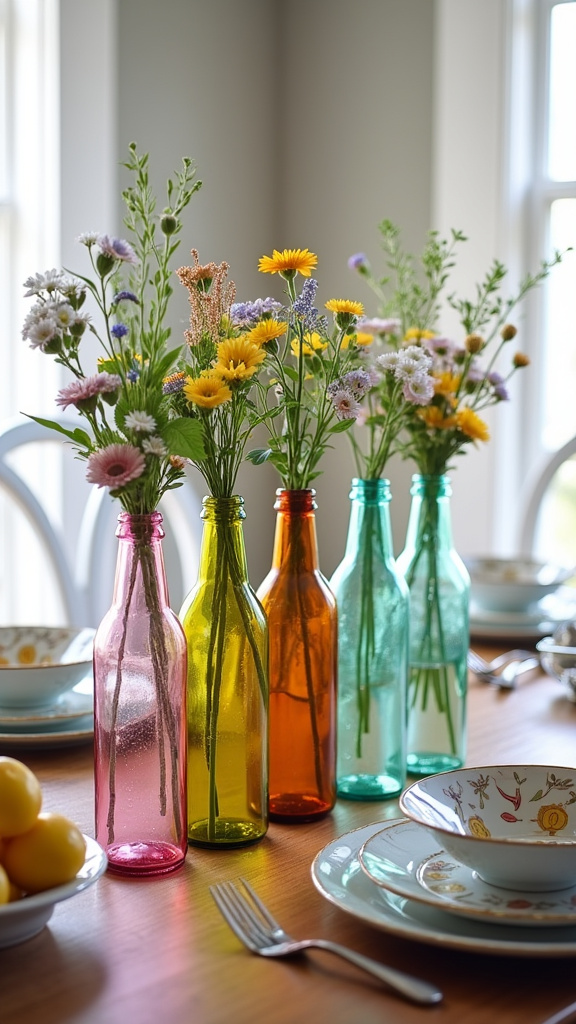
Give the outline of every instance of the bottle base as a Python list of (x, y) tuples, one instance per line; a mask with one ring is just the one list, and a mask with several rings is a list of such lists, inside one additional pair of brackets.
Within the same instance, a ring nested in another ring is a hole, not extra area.
[(269, 806), (269, 812), (270, 820), (279, 823), (303, 823), (315, 821), (327, 815), (333, 808), (333, 804), (321, 800), (314, 796), (304, 794), (277, 794), (270, 797)]
[(378, 775), (361, 774), (351, 774), (337, 778), (337, 789), (338, 797), (345, 799), (362, 801), (367, 800), (380, 800), (387, 799), (397, 796), (401, 793), (405, 780), (382, 774)]
[(188, 845), (212, 848), (218, 848), (222, 847), (233, 848), (254, 843), (262, 839), (267, 829), (250, 821), (239, 819), (223, 819), (219, 818), (209, 826), (208, 818), (193, 823), (188, 830)]
[(180, 848), (168, 843), (154, 842), (135, 842), (131, 843), (114, 843), (106, 848), (106, 853), (108, 860), (108, 871), (120, 875), (135, 877), (142, 877), (168, 874), (178, 869), (184, 864), (186, 853)]
[(421, 776), (428, 775), (432, 775), (462, 767), (464, 763), (464, 759), (452, 754), (439, 754), (423, 752), (417, 753), (409, 754), (407, 758), (407, 770), (408, 774)]

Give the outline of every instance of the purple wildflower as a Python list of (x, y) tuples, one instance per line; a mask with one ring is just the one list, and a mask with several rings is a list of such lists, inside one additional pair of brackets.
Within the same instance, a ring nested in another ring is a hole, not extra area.
[(103, 254), (110, 257), (115, 260), (131, 263), (138, 263), (136, 254), (133, 248), (127, 241), (104, 234), (98, 236), (98, 244)]
[(357, 253), (348, 258), (348, 265), (349, 269), (354, 270), (360, 270), (366, 268), (368, 265), (368, 260), (366, 254), (362, 253)]
[(112, 336), (118, 340), (124, 337), (128, 334), (128, 328), (125, 324), (121, 323), (117, 323), (112, 326), (111, 331)]
[(357, 369), (347, 372), (342, 379), (342, 386), (346, 389), (350, 390), (353, 395), (357, 400), (361, 398), (373, 387), (371, 374), (365, 370), (361, 369)]
[(351, 391), (341, 386), (339, 389), (330, 395), (338, 420), (356, 419), (361, 410), (361, 407), (355, 398)]
[(139, 370), (134, 367), (127, 371), (126, 377), (131, 383), (135, 383), (138, 379), (140, 375)]
[(230, 308), (230, 317), (234, 326), (251, 326), (268, 314), (274, 316), (278, 314), (282, 308), (282, 304), (271, 297), (263, 299), (259, 299), (252, 301), (233, 303)]
[(130, 301), (135, 303), (139, 303), (139, 299), (133, 292), (126, 290), (122, 290), (115, 294), (112, 300), (112, 305), (117, 305), (123, 301)]

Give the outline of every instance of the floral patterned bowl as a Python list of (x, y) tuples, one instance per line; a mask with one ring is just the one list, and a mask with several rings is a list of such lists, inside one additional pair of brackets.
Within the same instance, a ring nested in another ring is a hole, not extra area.
[(54, 703), (57, 699), (87, 676), (91, 671), (94, 630), (62, 627), (17, 626), (0, 628), (0, 708), (44, 707)]
[(508, 889), (530, 891), (552, 891), (576, 885), (576, 768), (535, 765), (501, 765), (458, 769), (422, 779), (408, 787), (400, 798), (400, 807), (404, 815), (434, 834), (439, 846), (464, 865), (475, 870), (482, 881)]

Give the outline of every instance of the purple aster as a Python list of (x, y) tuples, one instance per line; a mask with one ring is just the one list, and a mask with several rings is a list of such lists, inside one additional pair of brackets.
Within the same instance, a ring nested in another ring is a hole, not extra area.
[(136, 303), (139, 303), (139, 299), (133, 292), (126, 290), (122, 290), (115, 294), (112, 300), (112, 304), (116, 305), (123, 301), (128, 301)]
[(487, 379), (490, 383), (496, 387), (504, 383), (504, 379), (501, 374), (495, 371), (492, 371), (488, 374)]
[(401, 326), (401, 321), (396, 318), (365, 318), (358, 321), (356, 325), (356, 331), (374, 334), (386, 334), (397, 333)]
[(300, 296), (293, 302), (293, 310), (301, 319), (306, 330), (310, 331), (315, 329), (317, 324), (319, 311), (313, 305), (315, 296), (318, 286), (318, 282), (312, 278), (308, 278), (303, 284)]
[(372, 377), (370, 373), (362, 369), (358, 369), (347, 372), (342, 379), (342, 386), (352, 392), (353, 396), (357, 399), (362, 398), (370, 389), (373, 385)]
[(108, 256), (113, 259), (130, 263), (137, 263), (138, 261), (135, 251), (127, 241), (104, 234), (98, 236), (98, 244), (103, 254)]
[(275, 316), (279, 313), (282, 308), (282, 304), (271, 297), (263, 299), (259, 299), (252, 301), (233, 303), (230, 308), (230, 317), (234, 326), (247, 326), (252, 325), (259, 321), (264, 316), (268, 314)]
[(119, 340), (124, 337), (128, 334), (128, 327), (122, 323), (118, 323), (113, 325), (111, 329), (111, 333), (113, 337)]
[(330, 395), (338, 420), (355, 419), (361, 411), (361, 407), (351, 392), (345, 388), (341, 387)]
[(348, 265), (349, 269), (354, 270), (360, 270), (368, 266), (368, 260), (366, 254), (362, 253), (357, 253), (348, 258)]
[(509, 400), (509, 393), (504, 383), (500, 383), (494, 387), (494, 395), (498, 400), (505, 401)]

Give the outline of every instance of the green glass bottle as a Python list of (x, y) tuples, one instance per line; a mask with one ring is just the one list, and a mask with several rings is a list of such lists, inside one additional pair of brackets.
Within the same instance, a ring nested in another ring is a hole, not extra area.
[(338, 703), (337, 790), (340, 797), (362, 800), (379, 800), (397, 795), (402, 790), (406, 776), (406, 683), (408, 660), (408, 589), (394, 562), (389, 509), (391, 495), (389, 481), (384, 479), (354, 479), (350, 493), (351, 510), (345, 555), (330, 581), (338, 606)]
[(242, 524), (245, 516), (242, 497), (204, 498), (202, 516), (204, 524), (198, 581), (183, 605), (180, 615), (188, 647), (187, 715), (188, 727), (188, 842), (203, 846), (239, 846), (261, 839), (268, 829), (268, 633), (264, 612), (248, 581)]

